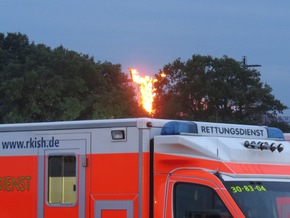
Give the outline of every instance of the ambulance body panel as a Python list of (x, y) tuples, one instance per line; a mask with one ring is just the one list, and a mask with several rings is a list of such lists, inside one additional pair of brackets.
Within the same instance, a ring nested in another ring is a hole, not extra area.
[[(261, 217), (268, 213), (269, 217), (283, 217), (290, 214), (290, 165), (289, 161), (290, 147), (279, 130), (267, 127), (183, 121), (178, 121), (144, 118), (124, 119), (15, 124), (5, 124), (0, 126), (0, 217), (55, 218), (61, 217), (98, 218), (144, 218), (239, 217)], [(258, 198), (267, 210), (259, 209), (253, 199)], [(244, 201), (252, 202), (253, 206), (245, 205)], [(268, 201), (262, 202), (263, 197)]]
[(284, 133), (285, 140), (290, 142), (290, 133)]

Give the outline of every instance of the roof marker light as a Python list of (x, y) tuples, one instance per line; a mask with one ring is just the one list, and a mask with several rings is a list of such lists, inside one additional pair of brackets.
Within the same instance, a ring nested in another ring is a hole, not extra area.
[(146, 125), (147, 127), (151, 128), (153, 126), (152, 122), (147, 122)]
[(273, 153), (276, 149), (276, 147), (274, 143), (273, 142), (270, 146), (270, 149)]
[(249, 141), (245, 141), (244, 145), (247, 149), (250, 145)]
[[(263, 142), (258, 142), (258, 147), (261, 150), (267, 149), (267, 145), (269, 144), (267, 142), (266, 143), (263, 143)], [(267, 143), (267, 144), (266, 143)]]
[(161, 135), (179, 135), (182, 133), (198, 133), (197, 126), (197, 124), (193, 122), (187, 121), (171, 121), (167, 123), (166, 123), (163, 127), (161, 131)]
[(257, 148), (256, 143), (255, 141), (252, 141), (250, 145), (252, 149), (253, 148)]
[(280, 143), (277, 147), (277, 149), (279, 153), (283, 151), (284, 149), (283, 145), (281, 144)]

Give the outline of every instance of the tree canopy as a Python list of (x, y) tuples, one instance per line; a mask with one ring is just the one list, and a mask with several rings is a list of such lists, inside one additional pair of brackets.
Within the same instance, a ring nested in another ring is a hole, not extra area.
[(210, 56), (193, 55), (192, 58), (183, 63), (179, 58), (163, 67), (163, 71), (167, 76), (159, 81), (156, 85), (156, 99), (154, 103), (156, 110), (156, 116), (164, 118), (187, 119), (194, 120), (226, 122), (242, 123), (263, 124), (265, 117), (274, 119), (278, 113), (282, 113), (287, 107), (274, 97), (272, 93), (272, 88), (267, 84), (262, 83), (260, 77), (260, 73), (254, 69), (245, 68), (242, 63), (226, 56), (222, 58), (214, 58)]
[[(136, 100), (135, 87), (127, 75), (121, 72), (121, 65), (96, 61), (92, 57), (69, 50), (61, 46), (53, 49), (43, 44), (31, 43), (26, 35), (19, 33), (9, 33), (5, 35), (0, 33), (0, 123), (49, 121), (136, 117), (141, 116), (149, 116)], [(274, 97), (270, 86), (261, 82), (259, 72), (251, 68), (245, 68), (242, 63), (226, 56), (222, 58), (214, 58), (210, 56), (193, 55), (191, 59), (183, 62), (179, 59), (165, 65), (162, 71), (168, 76), (162, 77), (160, 73), (156, 74), (157, 81), (154, 85), (156, 89), (154, 105), (155, 112), (153, 116), (157, 118), (182, 119), (206, 121), (261, 124), (268, 124), (271, 120), (273, 125), (277, 125), (277, 114), (288, 108)]]
[(0, 122), (4, 123), (67, 120), (90, 119), (113, 118), (131, 117), (140, 115), (139, 107), (135, 95), (134, 87), (125, 74), (121, 72), (121, 65), (108, 62), (95, 62), (93, 58), (86, 55), (79, 54), (73, 51), (66, 49), (62, 46), (52, 49), (42, 44), (30, 43), (27, 36), (19, 33), (8, 33), (7, 36), (0, 34)]

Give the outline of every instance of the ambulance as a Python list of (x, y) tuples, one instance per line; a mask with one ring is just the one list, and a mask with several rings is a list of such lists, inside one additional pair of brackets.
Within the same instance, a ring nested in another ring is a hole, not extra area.
[(284, 138), (284, 134), (280, 129), (261, 126), (243, 125), (143, 118), (120, 119), (10, 124), (0, 124), (0, 218), (7, 218), (238, 218), (281, 218), (290, 217), (290, 144)]

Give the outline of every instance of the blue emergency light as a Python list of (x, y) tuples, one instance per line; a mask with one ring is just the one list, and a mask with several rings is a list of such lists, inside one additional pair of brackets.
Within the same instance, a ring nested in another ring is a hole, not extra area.
[(179, 135), (182, 133), (198, 133), (197, 124), (193, 122), (187, 121), (171, 121), (167, 123), (163, 126), (163, 127), (161, 131), (161, 135)]
[(284, 136), (283, 132), (279, 129), (274, 127), (266, 127), (268, 134), (268, 138), (277, 139), (279, 139), (284, 140), (285, 139)]

